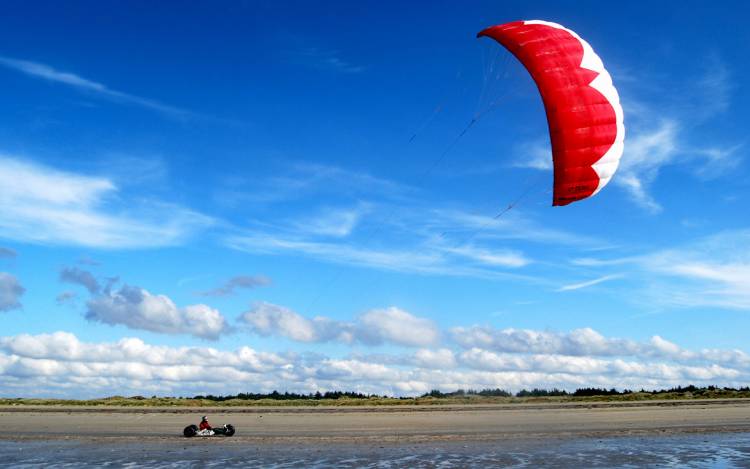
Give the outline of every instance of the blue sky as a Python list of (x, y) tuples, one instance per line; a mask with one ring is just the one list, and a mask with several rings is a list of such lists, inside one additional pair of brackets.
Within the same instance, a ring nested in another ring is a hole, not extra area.
[[(746, 385), (750, 377), (747, 332), (750, 328), (750, 166), (747, 162), (748, 68), (745, 55), (750, 41), (740, 2), (605, 5), (600, 2), (472, 2), (468, 4), (330, 3), (322, 7), (301, 3), (194, 4), (17, 2), (0, 21), (0, 250), (0, 394), (91, 396), (119, 392), (167, 394), (230, 391), (346, 389), (402, 395), (462, 387), (668, 386), (688, 383)], [(519, 63), (492, 41), (473, 38), (485, 26), (522, 19), (542, 19), (563, 24), (590, 42), (613, 77), (625, 111), (626, 141), (621, 166), (611, 184), (595, 197), (566, 207), (551, 208), (550, 152), (543, 108), (533, 82)], [(492, 217), (521, 196), (517, 206), (497, 219)]]

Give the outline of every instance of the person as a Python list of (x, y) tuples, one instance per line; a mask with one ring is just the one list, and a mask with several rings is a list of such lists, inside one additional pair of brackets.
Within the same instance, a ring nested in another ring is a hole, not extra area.
[(207, 416), (203, 416), (200, 423), (199, 428), (201, 431), (204, 430), (212, 430), (212, 428), (207, 419)]

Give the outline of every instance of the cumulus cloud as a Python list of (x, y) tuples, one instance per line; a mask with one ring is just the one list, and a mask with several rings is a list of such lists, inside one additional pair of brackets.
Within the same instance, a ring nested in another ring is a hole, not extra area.
[(0, 154), (0, 236), (25, 242), (86, 246), (98, 248), (137, 248), (165, 246), (179, 244), (196, 232), (212, 224), (213, 219), (183, 207), (156, 201), (129, 200), (123, 206), (116, 202), (120, 193), (114, 183), (107, 178), (83, 175), (59, 170)]
[(325, 342), (362, 343), (370, 345), (379, 345), (385, 343), (416, 347), (430, 345), (436, 343), (440, 336), (440, 332), (435, 324), (428, 319), (418, 317), (396, 307), (371, 310), (361, 315), (354, 321), (339, 321), (324, 317), (307, 318), (285, 307), (263, 302), (254, 305), (252, 309), (242, 315), (240, 319), (253, 332), (262, 336), (280, 336), (302, 342)]
[[(473, 347), (457, 354), (448, 349), (420, 349), (414, 355), (389, 358), (385, 356), (351, 357), (336, 358), (318, 354), (269, 353), (244, 346), (231, 351), (205, 347), (174, 347), (148, 344), (137, 338), (125, 338), (115, 342), (85, 343), (70, 332), (0, 337), (0, 393), (4, 395), (61, 395), (90, 397), (111, 394), (141, 394), (145, 391), (159, 395), (231, 394), (251, 390), (266, 392), (273, 390), (307, 392), (345, 389), (369, 393), (397, 395), (416, 395), (436, 388), (441, 390), (496, 388), (515, 390), (534, 387), (574, 389), (582, 386), (642, 388), (660, 388), (691, 383), (699, 385), (711, 384), (737, 386), (745, 384), (750, 378), (750, 361), (725, 361), (721, 351), (716, 351), (715, 362), (678, 362), (652, 357), (636, 357), (627, 360), (619, 357), (572, 356), (559, 354), (509, 353)], [(677, 352), (668, 344), (654, 343), (654, 347), (664, 347), (671, 353)]]
[(363, 342), (372, 343), (389, 342), (409, 346), (425, 346), (437, 343), (440, 337), (440, 332), (434, 322), (428, 319), (415, 316), (401, 309), (394, 307), (371, 310), (359, 317), (357, 327), (359, 331), (358, 336)]
[(501, 352), (522, 353), (559, 354), (582, 356), (587, 355), (628, 355), (637, 351), (639, 346), (634, 342), (622, 339), (610, 339), (589, 328), (583, 328), (566, 333), (507, 328), (499, 329), (489, 327), (473, 326), (471, 327), (458, 327), (451, 329), (451, 337), (459, 345), (466, 348), (479, 348)]
[(234, 294), (239, 289), (250, 289), (270, 285), (271, 281), (268, 277), (262, 276), (253, 276), (241, 275), (233, 277), (217, 288), (199, 293), (203, 296), (228, 296)]
[(718, 363), (725, 366), (737, 366), (746, 367), (750, 366), (750, 355), (740, 350), (725, 350), (705, 349), (698, 351), (687, 350), (657, 335), (644, 342), (639, 342), (627, 339), (607, 337), (590, 328), (582, 328), (567, 332), (543, 331), (511, 328), (503, 329), (479, 326), (453, 328), (450, 332), (451, 339), (458, 345), (467, 350), (506, 354), (520, 354), (545, 356), (598, 357), (623, 357), (630, 356), (642, 358), (658, 358), (680, 363)]
[(420, 349), (414, 354), (413, 363), (420, 368), (444, 369), (453, 368), (458, 364), (454, 353), (451, 349), (445, 348), (441, 348), (439, 349)]
[(123, 325), (130, 328), (169, 334), (189, 334), (203, 339), (215, 340), (228, 330), (228, 325), (224, 317), (219, 311), (204, 304), (200, 304), (178, 307), (167, 295), (155, 295), (142, 288), (125, 284), (116, 291), (109, 290), (88, 300), (86, 316), (87, 320), (113, 325)]
[(250, 327), (251, 331), (262, 336), (269, 336), (276, 335), (302, 342), (321, 342), (329, 340), (346, 340), (344, 335), (346, 332), (340, 330), (345, 328), (343, 324), (323, 318), (308, 319), (286, 307), (264, 302), (259, 302), (241, 316), (241, 321)]
[(4, 272), (0, 272), (0, 312), (20, 308), (21, 306), (19, 299), (24, 294), (25, 290), (21, 285), (15, 276)]
[(738, 370), (717, 365), (705, 367), (658, 363), (605, 359), (589, 357), (581, 357), (551, 354), (522, 356), (511, 354), (502, 354), (475, 348), (462, 353), (460, 357), (461, 362), (472, 368), (490, 371), (529, 371), (560, 374), (571, 374), (584, 377), (590, 375), (619, 376), (635, 375), (645, 379), (669, 380), (682, 379), (691, 381), (700, 380), (733, 380), (739, 377), (742, 373)]

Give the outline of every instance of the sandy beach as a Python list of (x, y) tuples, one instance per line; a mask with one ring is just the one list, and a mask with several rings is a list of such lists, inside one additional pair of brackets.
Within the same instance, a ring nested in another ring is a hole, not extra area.
[[(729, 399), (706, 401), (671, 401), (431, 406), (347, 407), (241, 407), (193, 408), (0, 406), (0, 422), (11, 431), (0, 432), (0, 467), (70, 467), (133, 466), (150, 468), (183, 467), (345, 468), (577, 467), (619, 467), (750, 467), (750, 400)], [(214, 425), (231, 422), (238, 430), (235, 437), (183, 438), (181, 428), (196, 421), (206, 413)]]
[(15, 431), (0, 433), (0, 439), (53, 439), (58, 438), (107, 439), (139, 439), (182, 440), (181, 433), (184, 426), (197, 422), (201, 414), (207, 414), (214, 425), (232, 423), (237, 429), (237, 435), (230, 440), (236, 442), (251, 440), (255, 443), (390, 441), (481, 440), (546, 437), (597, 437), (623, 435), (716, 432), (750, 432), (750, 400), (727, 399), (712, 401), (671, 401), (488, 405), (470, 406), (319, 407), (165, 408), (130, 408), (35, 407), (13, 406), (0, 408), (0, 419), (5, 427)]

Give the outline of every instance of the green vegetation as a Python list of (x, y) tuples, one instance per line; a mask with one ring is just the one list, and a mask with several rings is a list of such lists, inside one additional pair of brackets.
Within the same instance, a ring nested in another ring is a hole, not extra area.
[(571, 393), (556, 389), (524, 389), (514, 394), (501, 389), (469, 390), (459, 390), (447, 393), (435, 390), (418, 397), (391, 397), (339, 391), (303, 394), (274, 391), (270, 393), (243, 393), (227, 396), (197, 396), (190, 398), (153, 396), (149, 398), (141, 396), (124, 397), (120, 396), (86, 400), (62, 399), (0, 398), (0, 406), (28, 405), (63, 406), (82, 406), (169, 407), (173, 406), (188, 407), (319, 406), (368, 406), (490, 404), (582, 402), (606, 402), (650, 400), (739, 398), (750, 398), (750, 387), (734, 388), (710, 386), (701, 388), (692, 385), (663, 390), (639, 391), (596, 388), (581, 388)]

